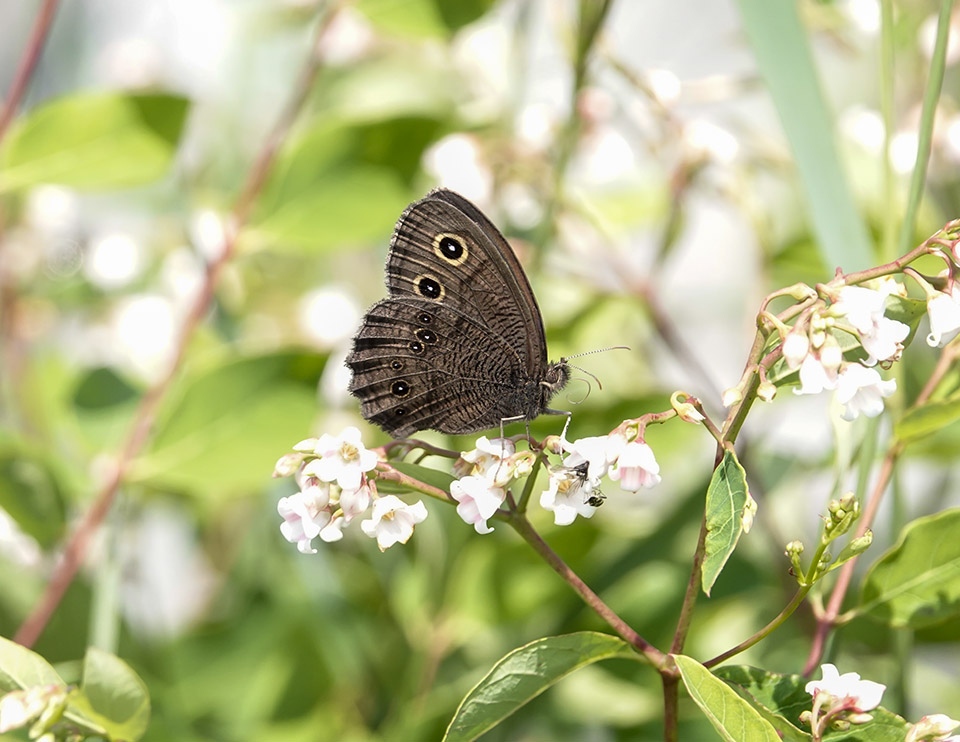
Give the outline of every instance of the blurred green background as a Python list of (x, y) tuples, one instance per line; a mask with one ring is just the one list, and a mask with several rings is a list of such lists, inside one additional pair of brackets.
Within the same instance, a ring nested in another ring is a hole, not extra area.
[[(882, 262), (896, 256), (936, 30), (934, 2), (896, 2), (886, 50), (881, 43), (881, 4), (871, 1), (763, 3), (508, 0), (361, 0), (336, 6), (304, 0), (74, 0), (62, 3), (18, 121), (0, 146), (0, 617), (0, 635), (11, 636), (39, 598), (70, 528), (88, 505), (127, 435), (138, 400), (170, 363), (185, 314), (222, 242), (225, 219), (314, 42), (323, 68), (281, 151), (164, 403), (146, 450), (136, 458), (82, 571), (35, 648), (68, 677), (91, 641), (119, 654), (145, 678), (154, 704), (149, 740), (438, 740), (463, 695), (501, 655), (538, 636), (605, 627), (505, 526), (481, 538), (439, 502), (408, 544), (383, 553), (354, 527), (343, 541), (305, 557), (280, 537), (276, 504), (294, 485), (269, 478), (276, 459), (304, 437), (359, 425), (370, 447), (387, 439), (360, 419), (342, 362), (364, 308), (384, 295), (382, 268), (393, 224), (406, 204), (442, 184), (475, 201), (509, 237), (526, 266), (545, 317), (551, 358), (618, 344), (631, 348), (579, 359), (604, 388), (574, 383), (555, 405), (575, 410), (570, 438), (605, 434), (625, 418), (665, 409), (675, 388), (697, 395), (720, 418), (719, 393), (739, 380), (759, 302), (772, 289)], [(708, 599), (700, 597), (686, 653), (703, 660), (728, 648), (768, 622), (793, 594), (782, 544), (816, 538), (823, 504), (854, 480), (843, 472), (860, 428), (833, 426), (827, 398), (796, 398), (785, 389), (774, 403), (755, 410), (744, 430), (744, 460), (761, 513)], [(553, 547), (626, 621), (659, 647), (669, 644), (689, 570), (714, 454), (710, 439), (691, 426), (669, 425), (648, 432), (665, 481), (634, 496), (608, 485), (609, 500), (594, 518), (560, 530), (540, 511), (533, 518)], [(611, 661), (577, 672), (488, 735), (488, 740), (650, 740), (660, 737), (661, 699), (656, 675), (633, 663)], [(864, 620), (845, 627), (830, 650), (837, 665), (895, 688), (884, 704), (915, 719), (925, 712), (960, 714), (958, 627), (934, 627), (891, 650), (891, 635)], [(954, 426), (913, 448), (877, 528), (876, 555), (912, 517), (958, 503), (955, 461), (960, 435)], [(950, 45), (923, 204), (907, 246), (958, 214), (960, 131), (955, 47)], [(808, 650), (812, 617), (806, 608), (743, 659), (777, 672), (799, 672)], [(40, 2), (0, 5), (0, 91), (8, 91)], [(900, 386), (909, 401), (934, 361), (925, 347), (911, 347)], [(684, 704), (681, 740), (714, 738)], [(424, 438), (452, 449), (469, 449), (472, 439)], [(560, 433), (556, 418), (536, 422), (534, 435)]]

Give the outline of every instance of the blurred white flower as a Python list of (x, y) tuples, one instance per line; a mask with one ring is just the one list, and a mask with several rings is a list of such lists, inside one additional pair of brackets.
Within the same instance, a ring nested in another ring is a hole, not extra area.
[(515, 181), (511, 181), (504, 184), (500, 190), (501, 196), (500, 202), (510, 221), (518, 227), (525, 229), (531, 229), (539, 224), (543, 216), (543, 205), (538, 199), (536, 194), (528, 185)]
[(491, 532), (495, 529), (487, 525), (487, 521), (493, 516), (505, 499), (505, 491), (500, 487), (495, 486), (483, 477), (470, 475), (459, 479), (451, 483), (450, 495), (459, 503), (456, 509), (459, 516), (467, 523), (473, 525), (478, 534), (486, 534)]
[(118, 232), (101, 235), (92, 239), (89, 244), (83, 268), (84, 274), (91, 283), (102, 289), (113, 289), (125, 286), (134, 280), (142, 273), (144, 266), (144, 253), (141, 243), (128, 234)]
[(670, 106), (679, 100), (682, 90), (682, 85), (678, 76), (670, 70), (653, 68), (645, 71), (646, 81), (651, 91), (658, 101), (665, 106)]
[(24, 567), (37, 567), (41, 562), (43, 553), (35, 539), (21, 530), (17, 522), (4, 509), (0, 508), (0, 553), (17, 565)]
[(128, 88), (142, 88), (160, 83), (163, 78), (163, 61), (161, 51), (155, 42), (147, 38), (126, 37), (106, 44), (101, 51), (97, 63), (103, 76), (113, 87)]
[(192, 215), (189, 222), (188, 229), (191, 241), (197, 252), (210, 262), (214, 261), (222, 254), (226, 240), (226, 226), (222, 215), (211, 209), (200, 209)]
[(317, 46), (320, 57), (329, 65), (345, 65), (355, 63), (367, 54), (372, 47), (375, 40), (375, 35), (366, 17), (347, 5), (339, 9), (327, 26)]
[(149, 294), (127, 296), (114, 306), (111, 331), (113, 349), (119, 351), (121, 360), (146, 379), (154, 380), (162, 376), (172, 356), (177, 336), (177, 328), (171, 303), (165, 297)]
[(894, 171), (901, 175), (911, 173), (915, 168), (918, 149), (918, 134), (914, 131), (903, 131), (893, 135), (890, 144), (889, 158)]
[(581, 177), (586, 183), (605, 184), (625, 174), (631, 173), (635, 168), (635, 156), (631, 146), (620, 132), (610, 126), (600, 126), (581, 142), (578, 160), (581, 165)]
[(836, 401), (846, 406), (842, 416), (845, 420), (851, 421), (862, 414), (868, 417), (876, 417), (883, 412), (883, 398), (888, 397), (896, 391), (896, 379), (883, 380), (875, 368), (868, 368), (856, 363), (849, 363), (841, 370), (836, 390)]
[(440, 185), (459, 192), (465, 197), (481, 205), (488, 204), (492, 195), (493, 179), (492, 173), (484, 161), (476, 137), (467, 134), (457, 133), (446, 136), (435, 143), (424, 153), (423, 160), (424, 169), (433, 176)]
[(627, 491), (636, 492), (642, 487), (653, 487), (661, 481), (659, 465), (650, 446), (643, 441), (633, 441), (628, 443), (620, 454), (615, 466), (609, 473), (610, 480), (619, 481), (622, 489)]
[(545, 150), (552, 145), (559, 127), (560, 115), (558, 111), (554, 106), (544, 103), (532, 103), (523, 107), (517, 115), (514, 127), (516, 137), (531, 148), (537, 151)]
[(422, 501), (409, 506), (399, 498), (393, 495), (388, 495), (378, 499), (374, 504), (372, 512), (372, 519), (361, 521), (361, 528), (366, 535), (376, 539), (380, 550), (384, 551), (395, 543), (406, 543), (413, 533), (415, 525), (424, 521), (428, 513)]
[(183, 246), (173, 250), (164, 257), (160, 270), (160, 277), (166, 293), (173, 299), (176, 310), (179, 316), (185, 313), (186, 309), (192, 305), (203, 284), (205, 277), (205, 268), (197, 254), (187, 247)]
[(929, 346), (941, 347), (945, 341), (942, 337), (960, 329), (960, 284), (955, 283), (952, 287), (950, 293), (938, 292), (927, 298), (927, 309), (929, 316), (930, 332), (926, 339)]
[(694, 119), (683, 126), (683, 138), (686, 145), (693, 153), (703, 156), (722, 164), (729, 164), (733, 162), (739, 153), (740, 145), (735, 136), (726, 129), (704, 119)]
[(798, 368), (807, 357), (810, 347), (809, 338), (805, 328), (794, 328), (787, 335), (783, 342), (781, 352), (784, 359), (788, 367), (793, 370)]
[(882, 154), (885, 138), (885, 130), (882, 116), (879, 111), (861, 106), (852, 106), (843, 112), (840, 119), (840, 128), (850, 139), (858, 144), (871, 154)]
[(846, 0), (840, 4), (841, 11), (845, 13), (853, 24), (865, 35), (874, 36), (879, 32), (881, 25), (881, 17), (880, 4), (878, 0)]
[(960, 726), (960, 721), (955, 720), (944, 714), (932, 714), (923, 716), (916, 724), (912, 724), (903, 742), (950, 742), (959, 738), (948, 736)]
[[(929, 59), (932, 57), (935, 46), (938, 24), (938, 14), (932, 14), (923, 21), (918, 30), (918, 45), (923, 54)], [(950, 65), (956, 62), (960, 56), (960, 42), (957, 38), (959, 32), (956, 21), (951, 16), (945, 63)]]
[(354, 299), (344, 289), (333, 286), (327, 286), (310, 291), (301, 298), (298, 309), (298, 323), (302, 332), (317, 344), (319, 348), (326, 349), (343, 342), (352, 336), (359, 322), (360, 312)]
[(46, 237), (71, 236), (75, 234), (79, 226), (80, 206), (79, 199), (75, 191), (65, 187), (52, 185), (42, 185), (29, 190), (25, 207), (25, 220), (29, 226), (40, 232)]
[[(20, 690), (13, 690), (0, 697), (0, 734), (5, 734), (26, 725), (49, 709), (55, 712), (58, 706), (61, 710), (66, 703), (68, 688), (64, 685), (49, 684), (47, 685), (36, 685)], [(30, 734), (31, 740), (36, 735)]]

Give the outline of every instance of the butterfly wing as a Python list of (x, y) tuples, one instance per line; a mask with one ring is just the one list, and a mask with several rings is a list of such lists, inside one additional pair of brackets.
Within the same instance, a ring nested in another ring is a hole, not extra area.
[(346, 361), (354, 373), (349, 390), (362, 401), (361, 413), (395, 437), (406, 437), (418, 430), (433, 429), (452, 434), (462, 434), (495, 427), (503, 418), (515, 416), (528, 402), (524, 394), (537, 393), (537, 384), (525, 385), (518, 381), (518, 367), (502, 361), (509, 357), (509, 347), (472, 317), (445, 305), (411, 297), (382, 300), (369, 310), (355, 339), (354, 349)]

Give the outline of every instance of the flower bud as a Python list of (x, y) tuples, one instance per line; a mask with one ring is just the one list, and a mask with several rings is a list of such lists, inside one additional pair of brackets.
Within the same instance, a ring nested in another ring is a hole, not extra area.
[(303, 453), (291, 453), (283, 456), (277, 462), (272, 477), (277, 478), (287, 477), (293, 475), (307, 456)]
[(944, 714), (933, 714), (922, 717), (920, 721), (911, 726), (903, 742), (942, 742), (960, 725), (960, 721), (952, 719)]
[(794, 369), (798, 368), (808, 353), (810, 348), (810, 342), (807, 334), (805, 328), (794, 328), (787, 335), (782, 344), (782, 356), (790, 369)]
[(776, 386), (771, 382), (765, 380), (758, 385), (757, 391), (757, 395), (763, 402), (769, 402), (773, 400), (777, 392)]
[(314, 453), (319, 442), (319, 438), (314, 437), (303, 440), (293, 446), (293, 450), (297, 452), (308, 453)]
[(742, 393), (739, 387), (732, 387), (724, 391), (722, 395), (722, 403), (725, 408), (729, 408), (741, 402), (743, 398)]
[(687, 400), (687, 396), (681, 392), (677, 391), (671, 395), (671, 405), (681, 419), (688, 423), (699, 424), (706, 418), (689, 401), (680, 401), (681, 397)]

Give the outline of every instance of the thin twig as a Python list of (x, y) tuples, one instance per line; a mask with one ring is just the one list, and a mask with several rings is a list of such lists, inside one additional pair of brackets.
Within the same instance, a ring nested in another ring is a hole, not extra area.
[(10, 124), (14, 117), (35, 70), (46, 41), (60, 0), (44, 0), (36, 20), (29, 40), (21, 58), (10, 89), (0, 113), (0, 141), (2, 141)]
[(172, 360), (166, 373), (148, 391), (140, 402), (125, 443), (114, 463), (112, 471), (91, 505), (70, 537), (45, 593), (16, 633), (14, 640), (25, 646), (32, 646), (45, 628), (82, 563), (92, 536), (98, 529), (110, 507), (133, 459), (143, 448), (152, 429), (160, 402), (166, 396), (181, 365), (189, 342), (194, 332), (208, 312), (220, 274), (234, 253), (239, 233), (247, 221), (253, 202), (263, 187), (280, 145), (290, 130), (310, 91), (322, 64), (317, 43), (335, 13), (336, 3), (320, 20), (315, 39), (290, 101), (283, 110), (250, 169), (243, 188), (228, 220), (221, 252), (207, 267), (204, 283), (182, 326)]

